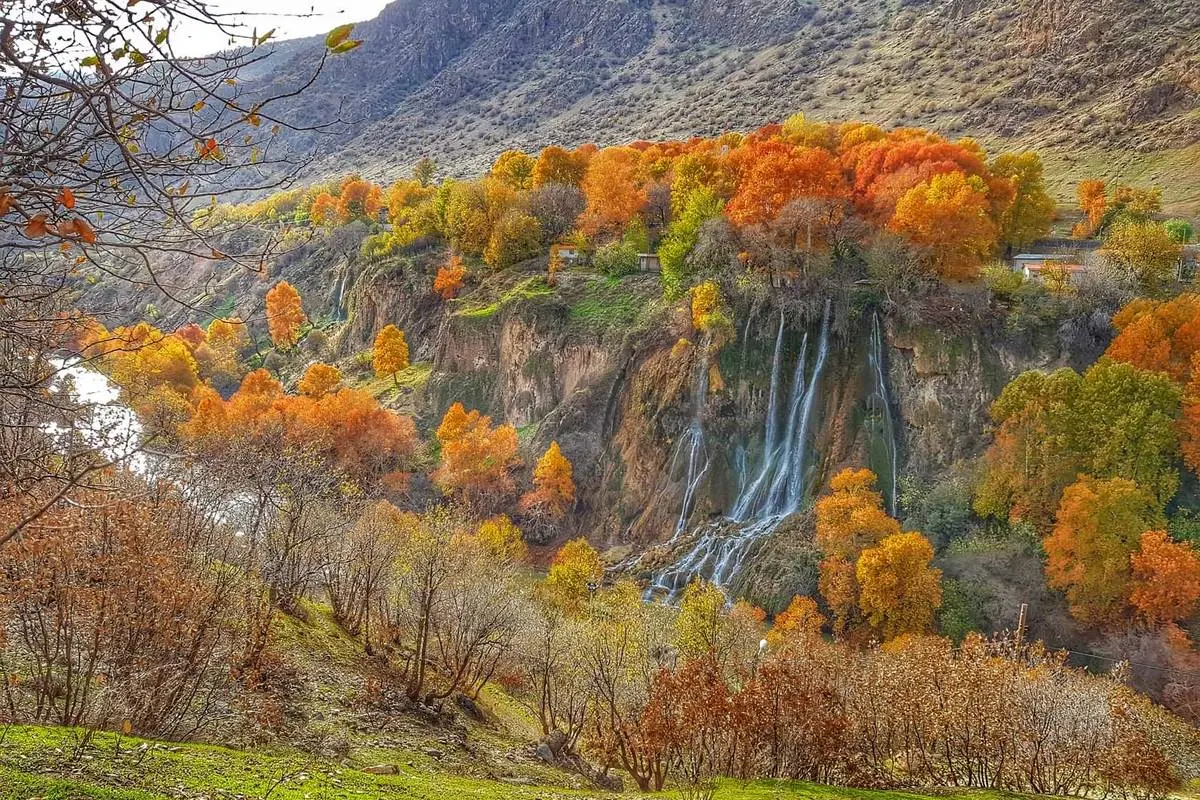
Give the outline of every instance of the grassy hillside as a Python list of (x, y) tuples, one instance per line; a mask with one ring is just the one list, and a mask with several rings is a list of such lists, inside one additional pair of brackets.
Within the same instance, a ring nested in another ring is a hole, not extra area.
[[(361, 697), (366, 681), (382, 675), (356, 642), (332, 622), (323, 606), (305, 605), (306, 621), (280, 616), (274, 636), (292, 687), (283, 698), (283, 719), (272, 742), (246, 741), (243, 729), (235, 726), (205, 733), (205, 739), (230, 745), (163, 742), (66, 727), (0, 726), (0, 800), (161, 800), (170, 799), (331, 800), (350, 798), (429, 800), (560, 800), (640, 796), (601, 791), (577, 773), (548, 766), (534, 757), (532, 744), (539, 732), (528, 709), (492, 685), (481, 695), (477, 718), (457, 710), (437, 717), (384, 703), (365, 704)], [(725, 780), (715, 800), (834, 800), (918, 800), (920, 793), (863, 791), (788, 782), (760, 781), (747, 784)], [(1014, 795), (974, 791), (938, 797), (1000, 800)], [(382, 765), (394, 766), (397, 774), (380, 776), (363, 770)], [(658, 797), (677, 797), (672, 791)]]
[[(321, 758), (282, 748), (247, 751), (212, 746), (168, 744), (99, 733), (84, 744), (84, 731), (56, 728), (16, 727), (7, 729), (0, 758), (0, 800), (164, 800), (168, 798), (271, 798), (275, 800), (312, 800), (316, 798), (410, 798), (414, 800), (534, 800), (559, 800), (642, 796), (563, 787), (552, 783), (538, 785), (464, 777), (436, 769), (407, 753), (385, 750), (366, 750), (344, 760)], [(927, 796), (919, 793), (854, 790), (796, 782), (764, 781), (744, 783), (723, 780), (715, 800), (914, 800)], [(1018, 796), (999, 792), (958, 792), (936, 796), (960, 800), (1002, 800)], [(365, 766), (397, 763), (398, 775), (377, 775), (363, 772)], [(658, 797), (677, 798), (676, 792), (665, 792)]]

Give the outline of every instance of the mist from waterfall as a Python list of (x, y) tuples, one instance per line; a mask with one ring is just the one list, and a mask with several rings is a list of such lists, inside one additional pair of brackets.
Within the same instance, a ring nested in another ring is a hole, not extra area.
[[(690, 549), (672, 564), (653, 574), (647, 596), (665, 594), (669, 601), (675, 600), (690, 581), (698, 576), (722, 586), (728, 585), (739, 572), (752, 545), (775, 530), (781, 521), (800, 509), (808, 490), (813, 416), (829, 349), (831, 303), (826, 300), (812, 372), (806, 381), (808, 338), (806, 333), (794, 367), (787, 405), (787, 423), (781, 438), (779, 434), (780, 391), (782, 364), (784, 320), (781, 316), (773, 357), (761, 464), (754, 479), (740, 493), (729, 516), (725, 520), (705, 523)], [(694, 497), (694, 487), (690, 485), (685, 494), (683, 510), (673, 540), (683, 531)], [(709, 466), (706, 454), (704, 470)]]

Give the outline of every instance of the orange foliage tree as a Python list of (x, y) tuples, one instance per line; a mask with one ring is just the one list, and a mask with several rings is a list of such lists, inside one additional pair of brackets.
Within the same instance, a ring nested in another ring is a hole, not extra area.
[(1118, 332), (1105, 354), (1112, 359), (1129, 363), (1141, 369), (1165, 373), (1178, 383), (1187, 384), (1193, 375), (1193, 358), (1200, 350), (1200, 294), (1184, 293), (1163, 302), (1139, 297), (1127, 304), (1113, 316), (1112, 323)]
[(1100, 227), (1107, 210), (1107, 189), (1105, 181), (1101, 180), (1091, 179), (1081, 181), (1077, 187), (1077, 197), (1080, 210), (1084, 213), (1086, 219), (1073, 230), (1074, 234), (1082, 238), (1090, 236)]
[(831, 493), (817, 502), (815, 506), (816, 523), (815, 528), (816, 541), (823, 553), (854, 559), (866, 548), (900, 532), (900, 525), (884, 511), (882, 494), (875, 489), (876, 475), (868, 469), (844, 469), (830, 480)]
[(341, 371), (332, 365), (318, 362), (310, 365), (297, 384), (297, 388), (302, 394), (311, 398), (318, 399), (326, 395), (340, 384), (343, 378)]
[(1154, 623), (1163, 623), (1187, 619), (1194, 613), (1200, 600), (1200, 557), (1188, 543), (1172, 541), (1165, 531), (1145, 531), (1140, 538), (1139, 549), (1130, 556), (1132, 575), (1130, 602), (1142, 617)]
[(637, 150), (626, 147), (611, 147), (598, 151), (591, 159), (582, 186), (587, 205), (581, 220), (581, 227), (588, 233), (620, 231), (645, 205), (647, 198), (638, 175), (640, 154)]
[(245, 459), (248, 454), (263, 452), (276, 455), (283, 451), (314, 453), (329, 464), (360, 480), (378, 480), (407, 467), (418, 441), (412, 420), (382, 407), (371, 395), (348, 387), (316, 397), (287, 395), (279, 382), (264, 369), (250, 372), (227, 401), (208, 387), (199, 387), (194, 395), (195, 414), (179, 427), (183, 441), (211, 457)]
[(270, 336), (277, 347), (288, 349), (294, 346), (298, 340), (299, 330), (307, 320), (298, 291), (288, 282), (280, 280), (265, 296), (267, 320)]
[(396, 386), (398, 386), (398, 371), (409, 367), (409, 349), (403, 332), (394, 325), (390, 324), (379, 330), (374, 342), (372, 360), (373, 366), (376, 376), (380, 377), (391, 375)]
[(441, 448), (441, 463), (432, 476), (433, 480), (446, 494), (460, 493), (472, 500), (487, 494), (507, 494), (514, 488), (511, 472), (520, 462), (517, 455), (518, 443), (515, 429), (510, 425), (492, 426), (491, 418), (475, 410), (467, 412), (461, 402), (455, 402), (446, 412), (436, 432)]
[(959, 170), (936, 175), (912, 188), (901, 197), (889, 225), (891, 230), (905, 235), (916, 244), (930, 249), (938, 273), (945, 278), (962, 280), (976, 277), (982, 260), (995, 245), (997, 238), (996, 226), (991, 218), (986, 185), (977, 175), (969, 177)]
[(832, 153), (825, 149), (812, 147), (794, 147), (777, 139), (749, 144), (737, 151), (737, 161), (742, 165), (737, 188), (726, 209), (729, 219), (739, 225), (758, 224), (774, 220), (789, 203), (800, 197), (832, 198), (845, 196), (848, 191), (840, 166)]
[(315, 196), (309, 210), (310, 221), (315, 225), (331, 225), (338, 217), (338, 201), (328, 192), (322, 191)]
[(433, 283), (433, 290), (446, 301), (455, 298), (463, 287), (466, 270), (461, 258), (456, 254), (452, 254), (447, 262), (439, 268)]
[(1087, 476), (1083, 476), (1064, 491), (1053, 531), (1044, 541), (1047, 558), (1045, 570), (1050, 587), (1065, 591), (1072, 615), (1086, 624), (1096, 625), (1118, 622), (1126, 608), (1131, 577), (1131, 558), (1144, 531), (1160, 529), (1164, 521), (1152, 495), (1132, 481), (1120, 478), (1097, 480)]
[(371, 182), (359, 179), (351, 179), (344, 182), (337, 200), (336, 213), (339, 222), (346, 223), (356, 220), (378, 221), (380, 212), (384, 206), (383, 194), (381, 187)]
[(574, 503), (576, 489), (573, 479), (573, 470), (571, 462), (563, 455), (557, 441), (552, 442), (537, 464), (533, 473), (533, 490), (525, 494), (521, 499), (520, 504), (522, 511), (537, 516), (544, 516), (552, 520), (561, 520)]
[(589, 153), (582, 150), (571, 152), (557, 146), (549, 146), (541, 151), (533, 169), (532, 184), (535, 189), (550, 184), (558, 184), (580, 186), (588, 169)]
[(773, 625), (766, 638), (769, 645), (775, 649), (785, 647), (794, 642), (802, 646), (820, 635), (821, 630), (825, 623), (824, 617), (820, 614), (817, 604), (811, 597), (796, 595), (791, 601), (785, 611), (781, 612), (775, 617)]
[(856, 577), (860, 587), (859, 604), (869, 624), (888, 640), (905, 634), (925, 632), (931, 627), (936, 610), (940, 607), (942, 598), (941, 571), (930, 566), (934, 553), (930, 542), (919, 533), (909, 532), (889, 536), (876, 546), (863, 551), (856, 566)]

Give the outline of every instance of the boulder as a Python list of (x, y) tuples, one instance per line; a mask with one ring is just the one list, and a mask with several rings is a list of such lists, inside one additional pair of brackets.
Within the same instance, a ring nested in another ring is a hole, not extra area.
[(395, 775), (399, 774), (399, 767), (393, 764), (380, 764), (366, 767), (361, 770), (365, 773), (377, 775)]

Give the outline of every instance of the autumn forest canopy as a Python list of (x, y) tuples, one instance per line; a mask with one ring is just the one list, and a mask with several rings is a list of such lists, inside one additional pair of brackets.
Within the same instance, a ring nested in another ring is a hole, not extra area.
[[(731, 798), (756, 779), (787, 793), (817, 784), (906, 791), (991, 789), (1036, 795), (1166, 798), (1200, 778), (1200, 305), (1193, 221), (1164, 213), (1161, 187), (1087, 177), (1056, 198), (1038, 151), (997, 152), (929, 130), (805, 116), (708, 138), (504, 150), (476, 177), (422, 157), (390, 184), (360, 173), (321, 181), (281, 143), (302, 132), (285, 109), (303, 89), (245, 79), (270, 55), (271, 31), (234, 39), (242, 48), (193, 62), (172, 54), (173, 12), (219, 22), (196, 0), (141, 11), (137, 2), (53, 6), (54, 42), (27, 15), (0, 22), (0, 79), (8, 88), (0, 166), (0, 725), (24, 742), (65, 735), (75, 744), (0, 754), (0, 777), (56, 797), (37, 775), (60, 775), (88, 786), (170, 792), (195, 777), (138, 766), (173, 749), (154, 743), (126, 756), (123, 737), (229, 745), (228, 764), (283, 754), (303, 765), (253, 791), (307, 792), (323, 769), (334, 788), (360, 778), (416, 791), (426, 776), (500, 794), (517, 786)], [(351, 25), (330, 31), (305, 86), (361, 42)]]

